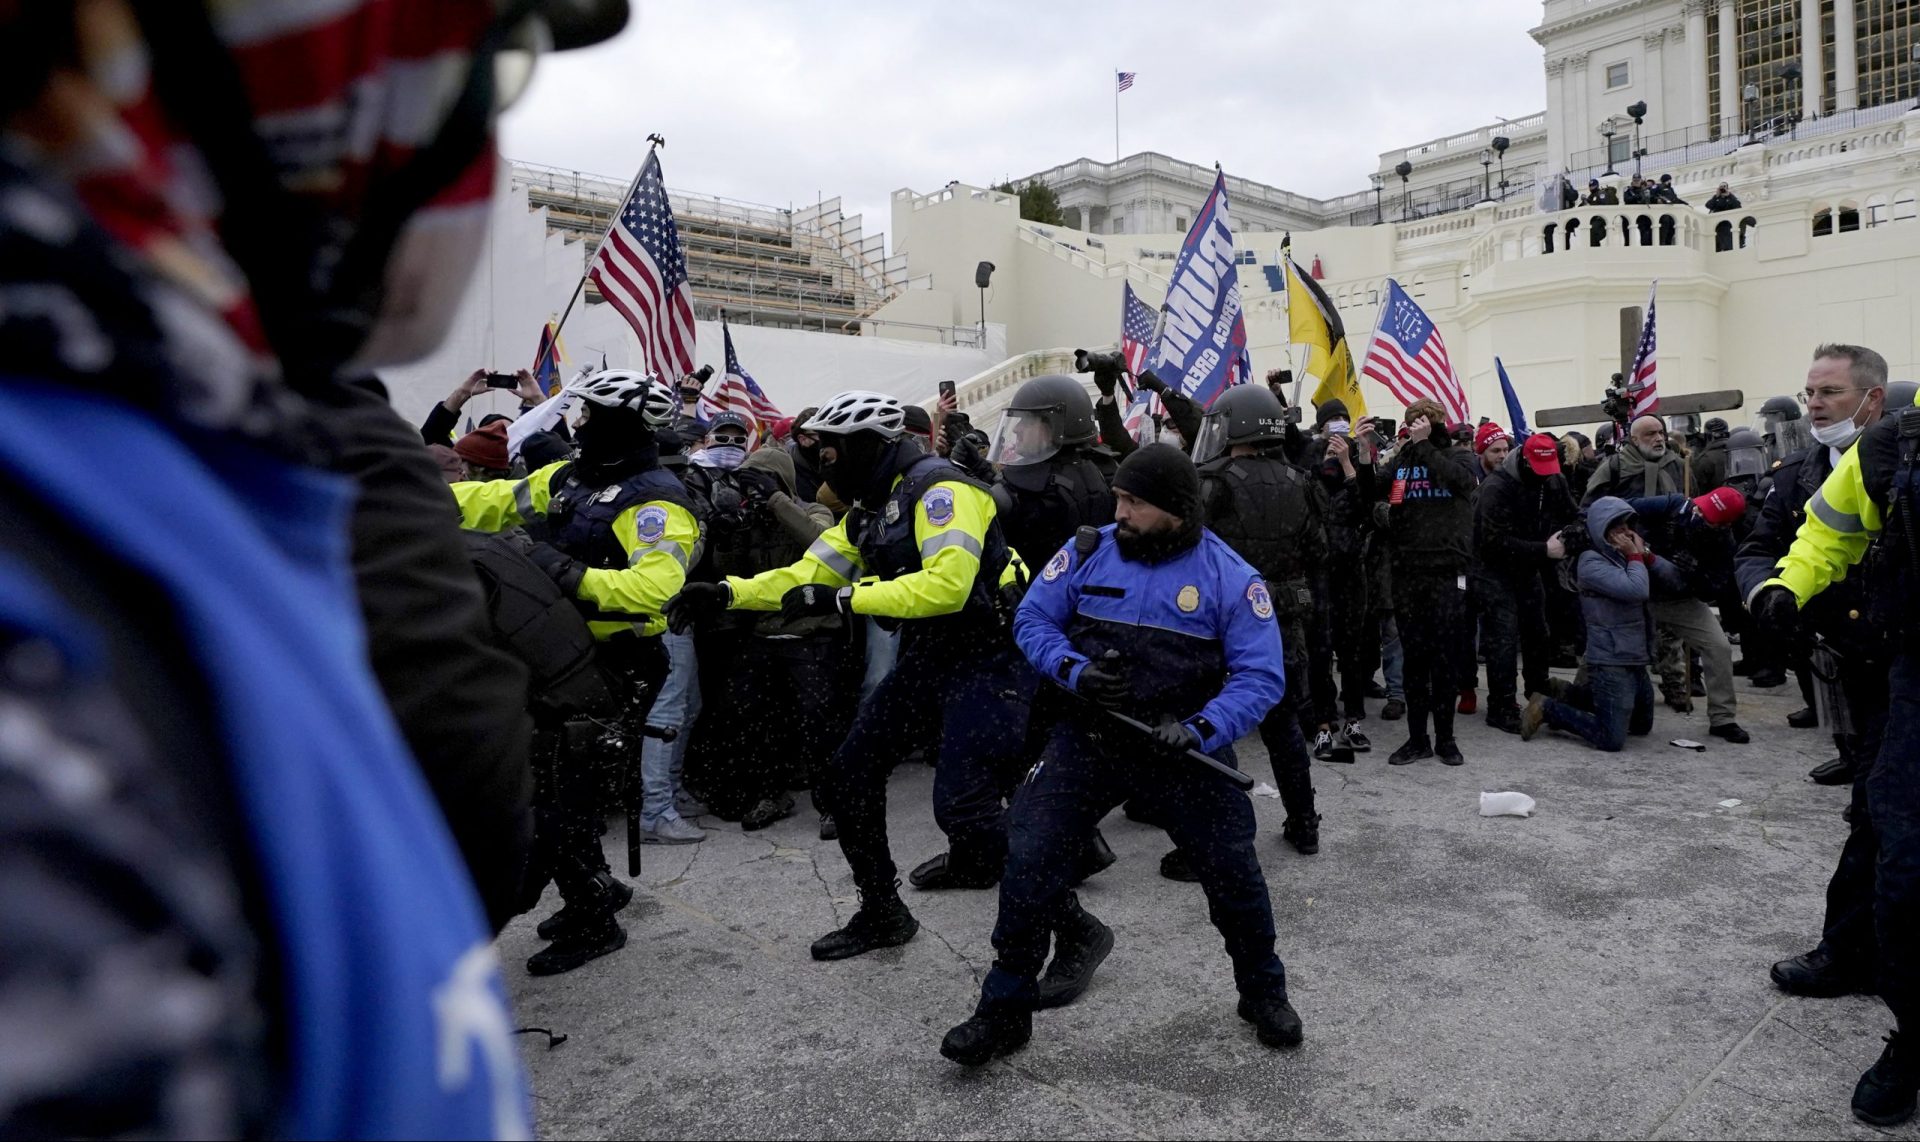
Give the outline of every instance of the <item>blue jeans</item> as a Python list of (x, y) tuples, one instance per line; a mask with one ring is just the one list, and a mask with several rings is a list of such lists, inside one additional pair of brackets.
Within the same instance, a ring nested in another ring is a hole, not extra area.
[(675, 808), (675, 795), (680, 792), (689, 734), (702, 706), (693, 638), (691, 634), (681, 635), (669, 632), (660, 636), (671, 661), (668, 674), (646, 720), (649, 725), (659, 728), (674, 728), (680, 732), (671, 744), (652, 737), (644, 738), (641, 750), (643, 793), (642, 825), (649, 827), (680, 816)]
[(1651, 732), (1655, 699), (1651, 682), (1645, 666), (1588, 665), (1586, 685), (1573, 687), (1566, 702), (1547, 697), (1542, 704), (1546, 724), (1579, 735), (1595, 748), (1609, 753), (1623, 749), (1627, 735), (1643, 736)]
[(893, 670), (898, 657), (899, 630), (890, 632), (881, 628), (874, 618), (870, 616), (865, 619), (866, 655), (866, 668), (859, 694), (859, 701), (864, 703), (883, 679)]
[(1387, 615), (1381, 621), (1382, 657), (1385, 688), (1389, 699), (1404, 699), (1404, 655), (1397, 623), (1393, 616)]

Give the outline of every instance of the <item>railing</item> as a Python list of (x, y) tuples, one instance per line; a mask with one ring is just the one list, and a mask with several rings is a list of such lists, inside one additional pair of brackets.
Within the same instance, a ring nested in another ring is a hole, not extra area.
[(936, 333), (940, 344), (964, 348), (982, 349), (981, 330), (977, 325), (956, 326), (921, 323), (876, 318), (869, 315), (855, 318), (843, 323), (841, 331), (851, 333), (863, 333), (869, 328), (889, 327), (910, 330)]
[(897, 201), (908, 200), (913, 210), (918, 211), (945, 202), (968, 198), (1002, 204), (1019, 205), (1017, 196), (987, 189), (968, 186), (956, 182), (930, 194), (920, 195), (909, 189), (897, 190), (892, 197)]
[(1170, 277), (1149, 270), (1133, 261), (1108, 262), (1092, 256), (1076, 246), (1050, 237), (1045, 229), (1023, 220), (1017, 232), (1019, 240), (1048, 252), (1057, 258), (1102, 279), (1124, 277), (1138, 285), (1154, 285), (1163, 290), (1170, 286)]
[[(1154, 173), (1185, 180), (1200, 188), (1210, 188), (1216, 176), (1215, 169), (1181, 161), (1157, 152), (1139, 153), (1111, 163), (1083, 158), (1038, 173), (1021, 182), (1038, 182), (1057, 187), (1069, 179), (1082, 177), (1096, 181), (1109, 181), (1144, 173)], [(1255, 203), (1316, 218), (1327, 209), (1325, 201), (1298, 194), (1229, 173), (1226, 178), (1229, 195), (1234, 201)]]
[(1612, 171), (1623, 174), (1663, 170), (1725, 155), (1751, 143), (1807, 140), (1899, 119), (1920, 101), (1907, 100), (1841, 112), (1812, 119), (1797, 119), (1788, 115), (1756, 116), (1746, 131), (1723, 133), (1719, 123), (1698, 124), (1640, 136), (1639, 147), (1646, 152), (1637, 164), (1631, 156), (1633, 142), (1630, 132), (1615, 137), (1628, 140), (1629, 156), (1610, 164), (1606, 145), (1574, 152), (1568, 159), (1568, 172), (1582, 180)]
[(989, 411), (1005, 403), (994, 399), (1019, 383), (1040, 376), (1055, 374), (1069, 374), (1073, 371), (1074, 351), (1071, 347), (1032, 351), (1008, 359), (956, 384), (955, 397), (959, 409), (969, 411), (985, 408)]
[[(1542, 111), (1519, 119), (1510, 120), (1447, 137), (1430, 140), (1398, 152), (1398, 157), (1413, 160), (1443, 152), (1477, 151), (1490, 147), (1493, 136), (1522, 137), (1546, 133), (1546, 113)], [(1394, 164), (1385, 164), (1384, 175)], [(1391, 151), (1387, 157), (1394, 157)]]

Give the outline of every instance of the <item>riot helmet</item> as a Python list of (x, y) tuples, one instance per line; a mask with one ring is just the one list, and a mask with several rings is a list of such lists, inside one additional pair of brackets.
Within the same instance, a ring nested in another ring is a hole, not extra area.
[(1920, 397), (1920, 384), (1913, 381), (1897, 381), (1887, 384), (1884, 406), (1889, 412), (1901, 410), (1914, 406), (1916, 399)]
[(1093, 442), (1097, 434), (1091, 400), (1079, 381), (1066, 375), (1047, 375), (1028, 380), (1019, 388), (998, 422), (988, 453), (989, 461), (1004, 468), (1040, 464), (1054, 457), (1061, 448)]
[(1204, 464), (1226, 453), (1232, 445), (1274, 443), (1283, 440), (1286, 422), (1285, 408), (1272, 391), (1262, 385), (1237, 385), (1228, 389), (1217, 398), (1203, 419), (1192, 453), (1195, 464)]
[(1772, 462), (1765, 440), (1752, 428), (1743, 426), (1731, 431), (1727, 439), (1728, 468), (1727, 473), (1729, 480), (1743, 476), (1759, 477), (1770, 469)]
[(1802, 409), (1795, 398), (1783, 395), (1767, 399), (1755, 415), (1753, 428), (1767, 441), (1773, 461), (1781, 460), (1812, 445), (1813, 441), (1809, 425), (1802, 413)]

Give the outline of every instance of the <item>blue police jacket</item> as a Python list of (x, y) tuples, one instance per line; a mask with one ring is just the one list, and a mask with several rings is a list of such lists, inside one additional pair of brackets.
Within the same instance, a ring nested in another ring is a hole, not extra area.
[(108, 400), (10, 378), (0, 382), (0, 421), (43, 429), (0, 433), (0, 469), (132, 576), (158, 584), (176, 608), (183, 635), (178, 668), (204, 680), (225, 746), (232, 790), (268, 909), (283, 1049), (272, 1132), (289, 1138), (531, 1136), (527, 1089), (513, 1038), (514, 1026), (479, 903), (450, 834), (373, 678), (349, 561), (350, 481), (274, 459), (241, 442), (210, 438), (191, 446), (139, 411)]
[(1164, 563), (1148, 564), (1123, 559), (1114, 538), (1115, 524), (1101, 529), (1099, 545), (1084, 559), (1071, 542), (1054, 555), (1028, 591), (1014, 619), (1014, 639), (1038, 673), (1071, 690), (1090, 661), (1110, 650), (1118, 650), (1130, 674), (1133, 698), (1126, 712), (1150, 723), (1175, 717), (1197, 733), (1202, 751), (1217, 753), (1255, 728), (1285, 693), (1284, 649), (1265, 579), (1222, 540), (1204, 528), (1197, 545)]

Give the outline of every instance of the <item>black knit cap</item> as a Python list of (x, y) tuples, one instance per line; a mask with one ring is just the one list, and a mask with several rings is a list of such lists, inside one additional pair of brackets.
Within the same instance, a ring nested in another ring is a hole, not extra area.
[(1155, 443), (1137, 449), (1121, 463), (1112, 484), (1113, 489), (1129, 492), (1150, 504), (1185, 520), (1196, 520), (1200, 509), (1201, 485), (1196, 469), (1187, 454), (1171, 444)]
[(1342, 400), (1334, 398), (1322, 403), (1316, 407), (1316, 427), (1322, 426), (1334, 419), (1346, 420), (1350, 419), (1348, 408)]

